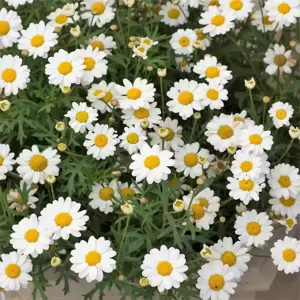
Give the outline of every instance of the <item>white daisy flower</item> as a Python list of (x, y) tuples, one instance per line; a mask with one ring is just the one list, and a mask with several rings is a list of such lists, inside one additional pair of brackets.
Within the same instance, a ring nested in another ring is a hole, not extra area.
[(220, 5), (219, 0), (201, 0), (202, 3), (201, 4), (203, 8), (204, 11), (207, 11), (209, 7), (213, 7), (214, 6), (218, 8)]
[(138, 125), (137, 125), (130, 127), (126, 127), (124, 128), (124, 132), (123, 134), (119, 136), (121, 142), (120, 143), (120, 147), (124, 148), (130, 155), (137, 152), (146, 141), (147, 137), (145, 131)]
[(118, 144), (119, 140), (116, 133), (114, 129), (105, 124), (96, 124), (94, 128), (87, 133), (85, 141), (83, 145), (87, 148), (87, 154), (93, 156), (96, 160), (104, 159), (110, 156), (114, 155), (116, 148), (116, 144)]
[(4, 89), (3, 90), (5, 96), (9, 96), (12, 94), (17, 96), (19, 89), (22, 90), (26, 89), (27, 85), (30, 81), (29, 75), (30, 71), (26, 65), (22, 65), (22, 60), (19, 56), (5, 55), (0, 58), (0, 89)]
[(235, 17), (234, 13), (230, 10), (228, 10), (224, 11), (215, 6), (210, 6), (207, 11), (201, 13), (201, 17), (199, 21), (200, 24), (204, 26), (202, 30), (203, 30), (204, 33), (208, 33), (211, 37), (222, 34), (223, 35), (227, 32), (234, 28), (234, 23)]
[(195, 32), (193, 30), (189, 29), (178, 29), (174, 34), (173, 32), (170, 42), (171, 47), (174, 49), (176, 54), (179, 54), (188, 55), (194, 52), (193, 44), (197, 41), (197, 36)]
[(79, 133), (77, 132), (83, 133), (87, 130), (91, 130), (93, 129), (93, 125), (92, 123), (97, 120), (98, 115), (97, 110), (91, 107), (88, 107), (86, 103), (82, 102), (78, 103), (74, 102), (73, 101), (71, 110), (70, 110), (64, 115), (70, 119), (69, 123), (70, 127), (75, 131), (73, 132)]
[(152, 184), (154, 182), (159, 183), (163, 180), (167, 180), (168, 176), (171, 172), (170, 167), (174, 166), (174, 160), (172, 159), (173, 153), (167, 150), (160, 150), (160, 146), (156, 145), (152, 147), (145, 143), (142, 146), (138, 154), (133, 154), (131, 158), (133, 161), (129, 167), (132, 171), (132, 176), (136, 177), (136, 181), (139, 182), (146, 178), (148, 184)]
[(216, 150), (222, 152), (226, 151), (227, 148), (232, 147), (236, 147), (238, 144), (238, 139), (240, 135), (240, 124), (234, 121), (234, 115), (226, 115), (222, 113), (219, 117), (215, 115), (212, 120), (206, 126), (207, 130), (204, 134), (208, 137), (207, 140), (214, 148)]
[(180, 0), (180, 6), (189, 6), (194, 8), (198, 8), (202, 3), (201, 4), (202, 0)]
[(163, 244), (159, 249), (154, 248), (150, 250), (149, 254), (145, 254), (143, 262), (141, 266), (142, 272), (142, 276), (146, 277), (149, 281), (150, 286), (157, 287), (159, 292), (163, 292), (165, 290), (169, 290), (173, 288), (179, 288), (181, 283), (187, 278), (185, 273), (188, 269), (186, 262), (185, 255), (180, 253), (178, 249), (172, 247), (168, 248)]
[(248, 152), (252, 152), (255, 154), (260, 154), (264, 152), (266, 150), (270, 150), (273, 144), (273, 136), (271, 135), (271, 131), (265, 131), (263, 125), (255, 125), (241, 130), (239, 137), (239, 144), (242, 148), (243, 151)]
[(235, 293), (235, 289), (237, 286), (236, 282), (235, 273), (231, 271), (230, 266), (226, 265), (219, 261), (213, 261), (203, 265), (198, 272), (199, 277), (197, 281), (196, 287), (200, 290), (200, 297), (205, 300), (213, 299), (216, 300), (229, 300), (230, 296)]
[(103, 58), (107, 55), (103, 51), (99, 51), (98, 49), (93, 50), (92, 46), (89, 46), (85, 49), (80, 49), (76, 50), (76, 51), (77, 58), (79, 58), (84, 61), (83, 62), (84, 66), (83, 75), (81, 79), (81, 84), (83, 85), (87, 85), (91, 84), (94, 80), (96, 78), (101, 78), (102, 76), (107, 74), (107, 60)]
[(31, 214), (29, 218), (23, 218), (18, 224), (11, 226), (14, 232), (11, 234), (11, 238), (10, 242), (13, 248), (19, 252), (26, 255), (30, 255), (34, 258), (41, 254), (44, 250), (48, 250), (50, 245), (52, 242), (52, 231), (46, 228), (46, 224), (38, 220), (37, 216), (35, 214)]
[(95, 25), (100, 28), (104, 26), (105, 24), (110, 22), (114, 18), (115, 14), (115, 10), (116, 9), (111, 6), (115, 3), (114, 2), (113, 0), (84, 0), (82, 3), (81, 12), (82, 10), (81, 19), (86, 20), (88, 20), (88, 24), (89, 26), (93, 26)]
[(285, 233), (288, 234), (289, 234), (289, 233), (297, 224), (297, 219), (295, 218), (285, 218), (287, 219), (283, 219), (276, 221), (280, 224), (284, 226), (285, 226), (286, 230)]
[[(163, 144), (165, 149), (171, 149), (176, 150), (180, 147), (184, 145), (182, 138), (181, 131), (182, 133), (182, 126), (178, 126), (178, 120), (176, 119), (172, 120), (171, 118), (167, 117), (165, 120), (160, 122), (159, 127), (158, 126), (154, 126), (154, 128), (155, 132), (149, 132), (149, 135), (151, 139), (151, 145), (158, 145), (162, 148)], [(168, 134), (164, 137), (160, 137), (159, 132), (160, 127), (161, 128), (166, 129), (168, 130)]]
[(223, 65), (219, 63), (218, 62), (216, 57), (208, 55), (205, 55), (203, 59), (198, 62), (194, 67), (193, 71), (194, 71), (197, 75), (198, 73), (200, 78), (204, 78), (206, 80), (210, 83), (215, 82), (219, 84), (225, 84), (230, 80), (232, 79), (231, 71), (227, 70), (227, 66)]
[(264, 182), (265, 178), (263, 177), (251, 178), (247, 177), (243, 178), (238, 178), (228, 177), (229, 184), (226, 186), (229, 191), (230, 189), (229, 196), (236, 200), (240, 200), (246, 205), (248, 205), (251, 200), (258, 201), (260, 200), (259, 195), (265, 186)]
[(15, 11), (11, 10), (7, 11), (5, 7), (0, 10), (0, 49), (8, 48), (13, 46), (14, 45), (12, 44), (17, 42), (20, 35), (19, 31), (22, 29), (22, 21), (18, 14)]
[(48, 229), (53, 233), (53, 239), (57, 240), (61, 238), (65, 240), (69, 239), (71, 235), (75, 237), (81, 237), (81, 231), (85, 231), (86, 227), (85, 225), (89, 218), (86, 214), (86, 210), (80, 210), (81, 204), (74, 201), (68, 196), (65, 200), (63, 197), (59, 197), (58, 200), (54, 200), (52, 203), (48, 203), (47, 205), (41, 212), (40, 222)]
[(251, 24), (256, 27), (259, 31), (264, 32), (273, 31), (276, 29), (274, 28), (280, 29), (277, 22), (273, 21), (271, 21), (264, 7), (262, 10), (259, 9), (255, 11), (251, 18)]
[(199, 97), (201, 91), (200, 86), (197, 82), (193, 80), (189, 81), (188, 79), (182, 79), (177, 82), (175, 82), (173, 87), (167, 92), (167, 96), (172, 100), (167, 102), (166, 104), (171, 112), (177, 113), (181, 116), (183, 120), (185, 120), (193, 115), (194, 111), (199, 111), (203, 109), (202, 104), (201, 106), (200, 95)]
[(239, 280), (248, 269), (247, 263), (250, 261), (251, 257), (248, 253), (249, 249), (243, 246), (239, 241), (234, 243), (231, 237), (224, 237), (223, 240), (218, 240), (218, 242), (210, 247), (210, 249), (212, 254), (208, 261), (221, 261), (224, 265), (228, 265), (230, 267), (230, 271), (234, 272), (236, 280)]
[(298, 0), (268, 0), (265, 4), (265, 8), (269, 17), (271, 21), (277, 21), (280, 27), (284, 26), (288, 27), (292, 24), (295, 24), (300, 16), (300, 4)]
[(148, 58), (147, 53), (148, 49), (146, 47), (139, 45), (141, 46), (136, 46), (132, 48), (133, 52), (132, 56), (133, 58), (137, 56), (143, 58), (143, 59), (147, 59)]
[(270, 249), (273, 262), (278, 268), (279, 271), (284, 271), (285, 274), (289, 274), (298, 273), (300, 268), (300, 241), (294, 238), (289, 237), (285, 236), (283, 240), (279, 239), (274, 243), (274, 247)]
[(238, 113), (234, 114), (234, 121), (241, 124), (241, 129), (244, 128), (251, 127), (255, 125), (255, 123), (252, 119), (245, 117), (247, 116), (247, 112), (248, 111), (244, 110), (240, 113)]
[(196, 48), (199, 48), (204, 51), (210, 46), (211, 42), (211, 38), (207, 35), (204, 33), (202, 29), (194, 29), (195, 32), (197, 36), (197, 40), (194, 44), (195, 49)]
[(272, 211), (279, 215), (291, 217), (297, 217), (300, 213), (300, 194), (298, 194), (294, 197), (291, 196), (286, 199), (283, 197), (278, 198), (273, 196), (273, 190), (271, 190), (270, 193), (271, 197), (274, 197), (269, 200), (269, 203), (272, 205), (271, 208)]
[(88, 40), (88, 44), (92, 46), (93, 50), (98, 49), (98, 51), (103, 51), (107, 56), (112, 54), (112, 50), (116, 47), (116, 42), (114, 41), (112, 36), (106, 36), (103, 34), (98, 35), (100, 36), (94, 36)]
[(236, 20), (243, 20), (247, 19), (249, 15), (252, 11), (254, 4), (251, 0), (232, 0), (228, 1), (224, 0), (220, 0), (220, 10), (226, 11), (230, 11), (232, 13)]
[(274, 197), (279, 198), (283, 197), (285, 199), (289, 199), (289, 197), (296, 197), (300, 191), (300, 180), (299, 169), (295, 167), (288, 164), (279, 164), (274, 167), (270, 172), (268, 178), (269, 178), (268, 182), (271, 188), (270, 193)]
[(52, 47), (54, 47), (58, 42), (58, 36), (55, 32), (53, 26), (49, 24), (45, 25), (44, 21), (40, 21), (38, 24), (30, 23), (29, 27), (25, 30), (21, 30), (21, 36), (18, 41), (18, 50), (27, 50), (29, 56), (33, 56), (33, 58), (41, 57), (46, 58), (48, 57), (48, 53)]
[(61, 28), (66, 25), (69, 24), (73, 24), (75, 20), (76, 23), (79, 19), (79, 16), (77, 12), (75, 12), (73, 16), (68, 16), (68, 11), (64, 9), (60, 8), (57, 8), (54, 12), (50, 13), (47, 17), (48, 20), (50, 21), (49, 24), (54, 27)]
[(12, 171), (13, 169), (13, 165), (14, 165), (16, 161), (13, 159), (15, 155), (15, 154), (10, 152), (10, 146), (6, 144), (0, 144), (0, 181), (6, 179), (6, 173)]
[(16, 9), (19, 7), (17, 6), (24, 5), (27, 3), (33, 3), (34, 0), (4, 0), (6, 1), (8, 5), (12, 6)]
[(116, 261), (112, 258), (117, 254), (111, 247), (111, 242), (102, 237), (96, 239), (95, 237), (91, 236), (87, 242), (83, 240), (75, 244), (75, 249), (71, 251), (71, 255), (70, 262), (72, 263), (71, 270), (76, 273), (78, 273), (79, 278), (83, 279), (84, 277), (89, 283), (95, 280), (99, 282), (103, 281), (104, 273), (110, 273), (116, 269)]
[(27, 288), (29, 282), (32, 281), (32, 277), (28, 274), (32, 272), (33, 267), (31, 259), (22, 253), (18, 253), (14, 251), (7, 254), (2, 254), (0, 264), (0, 287), (6, 291), (17, 291)]
[(159, 124), (161, 121), (161, 112), (160, 108), (156, 107), (158, 103), (154, 102), (149, 105), (141, 107), (137, 109), (126, 109), (122, 110), (123, 115), (122, 116), (123, 121), (125, 125), (130, 126), (140, 125), (142, 120), (147, 120), (148, 124), (148, 128), (153, 128), (154, 124)]
[(269, 48), (265, 54), (264, 61), (268, 65), (265, 71), (270, 75), (274, 75), (279, 69), (280, 75), (284, 72), (290, 74), (292, 71), (291, 67), (294, 66), (294, 62), (291, 58), (292, 50), (285, 51), (285, 47), (282, 45), (275, 44), (273, 49)]
[(158, 14), (162, 17), (161, 22), (162, 22), (167, 25), (172, 26), (178, 26), (183, 24), (187, 22), (187, 19), (189, 15), (189, 12), (186, 6), (183, 6), (179, 7), (179, 6), (168, 1), (166, 4), (162, 5), (160, 10)]
[(147, 36), (148, 37), (141, 37), (140, 40), (140, 45), (144, 47), (148, 50), (152, 47), (158, 44), (158, 41), (155, 41), (151, 39)]
[(185, 57), (181, 56), (180, 57), (176, 57), (175, 59), (177, 67), (181, 72), (184, 72), (191, 73), (191, 70), (194, 65), (191, 61), (190, 63), (191, 58), (189, 57), (183, 56)]
[(268, 112), (269, 112), (269, 115), (272, 119), (274, 125), (277, 129), (280, 128), (285, 125), (285, 126), (289, 126), (290, 124), (289, 120), (292, 116), (294, 112), (294, 110), (292, 106), (288, 103), (278, 102), (276, 102), (272, 104), (272, 105)]
[(123, 79), (124, 86), (116, 85), (116, 89), (120, 94), (117, 99), (119, 103), (121, 109), (131, 109), (129, 108), (136, 109), (143, 107), (148, 107), (149, 103), (154, 101), (154, 95), (156, 90), (154, 84), (150, 83), (145, 79), (140, 78), (136, 78), (132, 84), (129, 80)]
[(256, 210), (249, 211), (243, 212), (241, 216), (237, 216), (237, 218), (234, 226), (235, 232), (238, 236), (239, 240), (248, 247), (252, 246), (259, 247), (263, 246), (267, 240), (268, 241), (272, 236), (273, 227), (271, 226), (272, 222), (264, 211), (258, 214)]
[(24, 149), (16, 160), (19, 166), (18, 165), (17, 171), (26, 183), (37, 183), (44, 184), (46, 179), (47, 175), (51, 175), (57, 177), (59, 174), (59, 168), (57, 165), (61, 162), (60, 155), (57, 154), (57, 150), (50, 147), (41, 152), (37, 146), (33, 144), (31, 151), (27, 149)]

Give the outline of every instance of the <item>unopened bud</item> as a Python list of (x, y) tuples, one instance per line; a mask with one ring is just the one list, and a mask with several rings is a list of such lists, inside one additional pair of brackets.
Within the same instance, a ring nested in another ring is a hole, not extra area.
[(119, 274), (121, 275), (118, 275), (117, 279), (120, 281), (124, 281), (125, 280), (125, 276), (123, 274)]
[(203, 185), (206, 181), (206, 176), (202, 175), (203, 176), (198, 177), (196, 181), (197, 184), (199, 185)]
[(300, 131), (298, 127), (296, 127), (290, 126), (289, 133), (290, 137), (293, 139), (299, 138), (300, 136)]
[(237, 148), (238, 147), (231, 146), (227, 148), (227, 152), (232, 155), (236, 152)]
[(141, 122), (141, 127), (144, 129), (148, 128), (149, 124), (149, 123), (148, 119), (143, 119)]
[(108, 122), (111, 126), (115, 121), (115, 118), (112, 116), (108, 118)]
[(255, 88), (256, 83), (253, 77), (251, 79), (247, 81), (248, 80), (244, 80), (245, 86), (247, 89), (251, 90)]
[(149, 66), (151, 65), (147, 66), (147, 70), (149, 71), (153, 71), (153, 66)]
[(131, 215), (133, 212), (133, 205), (129, 203), (125, 203), (124, 205), (121, 205), (121, 209), (125, 215)]
[(6, 112), (4, 111), (8, 111), (11, 106), (11, 102), (9, 100), (5, 99), (5, 100), (0, 101), (0, 107), (1, 111)]
[(112, 24), (110, 27), (110, 30), (115, 31), (119, 28), (118, 27), (116, 24)]
[(57, 145), (57, 149), (61, 152), (65, 152), (67, 149), (67, 145), (64, 143), (60, 143)]
[(159, 128), (158, 133), (159, 137), (162, 138), (166, 138), (169, 134), (169, 130), (166, 128)]
[(60, 27), (55, 27), (55, 31), (56, 33), (60, 33), (62, 30), (62, 28)]
[(141, 197), (140, 199), (140, 203), (144, 205), (148, 203), (148, 198), (144, 197)]
[(222, 215), (219, 219), (220, 223), (225, 223), (226, 222), (226, 218), (223, 216)]
[(51, 266), (54, 267), (58, 267), (61, 263), (62, 262), (60, 258), (56, 256), (54, 256), (53, 258), (52, 256), (51, 262)]
[(140, 278), (139, 283), (141, 287), (145, 287), (149, 285), (149, 280), (147, 278), (143, 277), (144, 278)]
[(292, 42), (291, 40), (289, 44), (291, 48), (292, 48), (296, 47), (297, 43), (295, 40), (292, 40)]
[(196, 120), (199, 120), (201, 117), (201, 113), (200, 112), (196, 112), (193, 114), (193, 118)]
[(64, 130), (65, 128), (65, 123), (61, 121), (59, 122), (57, 122), (55, 126), (55, 129), (60, 132)]
[(269, 98), (271, 97), (265, 96), (263, 98), (263, 102), (267, 104), (268, 103), (269, 103), (271, 99)]
[(157, 75), (160, 77), (166, 77), (167, 73), (167, 69), (166, 68), (162, 69), (158, 68), (160, 69), (157, 69)]
[(207, 158), (206, 157), (198, 156), (198, 163), (202, 165), (203, 165), (207, 162)]
[(76, 27), (72, 27), (70, 30), (70, 34), (74, 37), (79, 37), (81, 34), (81, 30), (78, 24)]
[(71, 91), (71, 88), (66, 86), (61, 88), (61, 92), (66, 95), (67, 93), (68, 95)]
[(21, 55), (24, 56), (28, 56), (29, 55), (29, 51), (25, 49), (21, 51)]
[(176, 212), (182, 212), (184, 209), (184, 204), (183, 200), (177, 199), (173, 202), (173, 210)]
[(56, 181), (56, 177), (50, 174), (49, 173), (46, 177), (46, 182), (50, 184), (54, 184)]

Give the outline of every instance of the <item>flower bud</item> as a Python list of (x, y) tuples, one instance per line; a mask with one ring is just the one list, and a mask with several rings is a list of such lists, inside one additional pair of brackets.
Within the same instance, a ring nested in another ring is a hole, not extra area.
[(50, 174), (46, 175), (46, 182), (49, 184), (54, 184), (56, 181), (56, 177)]
[(120, 177), (122, 173), (120, 172), (122, 171), (112, 171), (112, 175), (115, 177)]
[(135, 42), (129, 42), (128, 45), (129, 48), (131, 49), (135, 47)]
[(59, 122), (57, 122), (55, 126), (55, 129), (60, 132), (64, 131), (65, 129), (65, 123), (61, 121)]
[(129, 203), (125, 203), (124, 205), (121, 205), (121, 209), (125, 215), (131, 215), (133, 212), (133, 205)]
[(203, 176), (198, 177), (196, 181), (196, 182), (198, 185), (202, 185), (205, 184), (206, 180), (206, 176), (202, 175)]
[(119, 274), (121, 275), (118, 275), (117, 279), (120, 281), (124, 281), (125, 280), (125, 276), (123, 274)]
[(149, 285), (149, 280), (147, 278), (143, 277), (144, 278), (140, 278), (139, 283), (141, 287), (145, 287)]
[(25, 49), (21, 51), (21, 55), (24, 56), (28, 56), (29, 55), (29, 51)]
[(6, 112), (4, 111), (8, 111), (11, 106), (11, 102), (9, 100), (5, 99), (1, 101), (0, 102), (0, 107), (1, 111)]
[(269, 103), (271, 99), (267, 96), (264, 96), (263, 99), (263, 101), (265, 104)]
[(149, 71), (153, 71), (153, 66), (149, 65), (148, 67), (147, 65), (147, 70)]
[(173, 202), (173, 210), (176, 212), (182, 212), (184, 209), (184, 204), (183, 200), (177, 199)]
[(112, 116), (108, 118), (108, 124), (111, 125), (115, 122), (115, 118)]
[(124, 4), (128, 7), (132, 7), (135, 3), (135, 0), (123, 0)]
[(116, 24), (112, 24), (110, 27), (110, 30), (115, 31), (119, 28), (118, 27)]
[(60, 265), (62, 261), (61, 260), (58, 256), (54, 256), (53, 258), (52, 256), (51, 262), (51, 266), (54, 267), (58, 267)]
[(163, 69), (159, 68), (158, 67), (157, 72), (158, 77), (163, 77), (161, 78), (166, 77), (167, 73), (167, 69), (165, 68)]
[(246, 88), (250, 90), (254, 89), (254, 88), (256, 84), (256, 83), (253, 77), (251, 79), (247, 81), (248, 80), (244, 80), (245, 86)]
[(200, 252), (201, 257), (207, 260), (212, 257), (212, 251), (210, 247), (205, 244), (204, 243), (202, 250)]
[(74, 37), (79, 37), (81, 34), (81, 30), (78, 24), (76, 27), (72, 27), (70, 30), (70, 34)]
[(71, 91), (71, 88), (66, 86), (61, 88), (61, 92), (66, 95), (67, 93), (68, 95)]
[(111, 104), (113, 107), (117, 107), (119, 105), (119, 101), (115, 99), (113, 99), (112, 101), (111, 99)]
[(64, 143), (59, 143), (57, 146), (58, 151), (63, 152), (65, 152), (67, 149), (67, 145)]
[(235, 154), (235, 153), (237, 149), (237, 147), (231, 146), (227, 148), (227, 152), (232, 155)]
[(226, 221), (226, 217), (222, 216), (219, 218), (220, 223), (225, 223)]
[(295, 40), (291, 40), (289, 44), (291, 48), (297, 47), (296, 46), (297, 44)]
[(207, 162), (207, 158), (206, 157), (198, 156), (198, 163), (202, 165), (203, 165)]
[(60, 27), (55, 27), (55, 31), (56, 33), (60, 33), (62, 30), (62, 28)]
[(136, 41), (136, 37), (134, 36), (130, 36), (129, 40), (132, 42), (135, 42)]
[(196, 112), (193, 114), (193, 118), (196, 120), (199, 120), (201, 117), (201, 113), (200, 112)]
[(158, 133), (159, 137), (163, 139), (164, 138), (166, 138), (169, 134), (169, 130), (166, 128), (159, 128)]
[(300, 131), (298, 127), (296, 127), (290, 126), (289, 133), (290, 137), (293, 139), (299, 138), (300, 136)]
[(148, 203), (148, 198), (144, 197), (141, 197), (140, 199), (140, 203), (144, 205)]

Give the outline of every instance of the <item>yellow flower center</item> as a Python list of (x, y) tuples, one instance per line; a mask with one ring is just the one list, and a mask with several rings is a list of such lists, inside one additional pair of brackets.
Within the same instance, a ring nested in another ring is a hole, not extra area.
[(22, 203), (23, 201), (22, 196), (18, 193), (17, 197), (14, 199), (16, 202)]
[(196, 29), (195, 32), (197, 36), (197, 39), (200, 40), (204, 40), (206, 38), (206, 34), (204, 33), (203, 32), (201, 29)]
[(219, 7), (220, 5), (219, 1), (217, 0), (212, 0), (209, 2), (209, 6), (215, 6)]
[(251, 179), (247, 180), (244, 179), (239, 181), (239, 186), (241, 190), (245, 191), (249, 191), (253, 190), (254, 186), (254, 182)]
[(30, 159), (29, 164), (32, 170), (38, 172), (42, 172), (48, 165), (48, 160), (42, 155), (35, 155)]
[(88, 253), (85, 258), (86, 263), (90, 266), (94, 266), (101, 262), (101, 258), (102, 258), (100, 253), (96, 251), (92, 251)]
[(188, 65), (188, 61), (185, 59), (183, 59), (179, 64), (181, 68), (182, 68)]
[(10, 30), (10, 26), (8, 22), (6, 21), (0, 21), (0, 36), (3, 36), (7, 34)]
[(282, 120), (286, 118), (287, 114), (285, 110), (283, 109), (279, 109), (281, 110), (276, 111), (276, 115), (278, 119)]
[(95, 65), (95, 63), (96, 63), (94, 59), (90, 57), (85, 57), (84, 60), (85, 69), (83, 70), (87, 71), (90, 71), (94, 69)]
[(224, 288), (225, 282), (224, 277), (222, 275), (218, 274), (211, 275), (208, 282), (211, 289), (215, 291), (219, 291)]
[(68, 21), (68, 17), (67, 16), (63, 14), (59, 14), (55, 19), (55, 22), (61, 25), (66, 23)]
[(55, 218), (55, 221), (56, 225), (61, 227), (65, 227), (69, 226), (72, 222), (73, 220), (72, 216), (68, 213), (64, 212), (59, 213)]
[(264, 24), (266, 25), (270, 25), (274, 23), (274, 21), (271, 21), (269, 17), (270, 16), (264, 16), (263, 19)]
[(73, 68), (72, 64), (69, 62), (63, 62), (59, 64), (58, 69), (59, 73), (65, 76), (72, 72)]
[(198, 163), (198, 156), (194, 153), (189, 153), (184, 156), (184, 161), (185, 165), (189, 167), (193, 167), (197, 165)]
[(289, 248), (285, 250), (284, 250), (282, 254), (283, 258), (286, 262), (293, 262), (296, 258), (296, 253), (293, 249)]
[(178, 97), (178, 102), (183, 105), (188, 105), (192, 103), (194, 98), (193, 93), (192, 93), (189, 91), (184, 91), (180, 93)]
[(28, 230), (27, 230), (24, 236), (25, 240), (30, 243), (36, 243), (39, 238), (39, 232), (35, 229), (30, 229)]
[(274, 58), (273, 62), (275, 62), (273, 63), (280, 67), (285, 65), (287, 61), (287, 58), (283, 55), (276, 55)]
[(92, 10), (93, 14), (101, 15), (105, 11), (105, 7), (104, 3), (100, 2), (95, 2), (91, 7), (91, 12)]
[(0, 156), (0, 166), (2, 166), (4, 161), (4, 158), (1, 154)]
[(173, 8), (169, 10), (168, 13), (168, 17), (171, 19), (178, 19), (180, 15), (180, 13), (179, 9)]
[(190, 45), (190, 41), (189, 37), (185, 36), (182, 36), (179, 40), (179, 44), (183, 47), (188, 47)]
[(156, 268), (159, 275), (163, 276), (167, 276), (171, 274), (173, 269), (173, 267), (171, 263), (167, 261), (162, 261), (160, 262), (159, 262)]
[(34, 47), (39, 47), (43, 45), (44, 43), (44, 36), (42, 35), (34, 35), (36, 36), (32, 37), (31, 41), (31, 45)]
[(137, 119), (143, 119), (148, 118), (150, 114), (148, 109), (144, 108), (138, 108), (140, 109), (135, 110), (134, 114)]
[(162, 138), (163, 140), (168, 141), (168, 142), (173, 140), (175, 135), (174, 131), (170, 128), (165, 128), (169, 131), (168, 132), (167, 136)]
[(127, 139), (128, 143), (133, 144), (137, 144), (139, 141), (139, 135), (135, 133), (130, 133), (127, 137)]
[(280, 12), (282, 14), (286, 14), (290, 12), (291, 8), (289, 4), (284, 2), (280, 4), (279, 4), (277, 8), (278, 12)]
[(287, 199), (286, 199), (282, 197), (280, 199), (280, 203), (284, 206), (288, 207), (292, 207), (293, 206), (295, 202), (295, 198), (291, 197), (290, 197)]
[(107, 136), (103, 134), (100, 134), (96, 136), (94, 141), (95, 145), (99, 148), (103, 148), (104, 147), (108, 144), (108, 140)]
[(114, 192), (112, 188), (108, 187), (104, 187), (100, 189), (99, 194), (100, 199), (105, 201), (110, 200), (111, 200), (111, 199), (114, 194)]
[(159, 157), (155, 155), (150, 155), (152, 156), (148, 156), (144, 161), (144, 166), (149, 169), (151, 170), (158, 167), (160, 164), (160, 159)]
[(224, 252), (221, 258), (222, 263), (230, 266), (232, 266), (236, 264), (236, 260), (237, 260), (236, 256), (233, 252), (229, 251), (225, 251), (227, 252)]
[(208, 207), (209, 203), (207, 199), (205, 198), (199, 198), (198, 200), (200, 205), (203, 207), (209, 208)]
[(227, 139), (233, 136), (233, 130), (230, 126), (226, 125), (221, 125), (218, 130), (218, 135), (223, 139)]
[(94, 92), (94, 96), (98, 97), (103, 91), (101, 90), (97, 90)]
[(2, 77), (3, 81), (7, 83), (11, 83), (14, 82), (17, 76), (17, 74), (15, 70), (11, 68), (9, 68), (5, 69), (2, 73)]
[(88, 117), (89, 117), (88, 113), (84, 111), (80, 111), (82, 112), (78, 112), (76, 115), (76, 120), (80, 123), (84, 123), (88, 121)]
[(122, 196), (126, 199), (124, 200), (128, 200), (132, 199), (135, 195), (135, 191), (132, 188), (128, 187), (129, 188), (124, 188), (121, 192)]
[(220, 74), (220, 72), (218, 68), (216, 67), (208, 67), (206, 70), (205, 75), (206, 73), (206, 77), (211, 78), (215, 78), (219, 76)]
[(253, 144), (258, 145), (262, 143), (262, 137), (258, 134), (253, 134), (249, 136), (249, 140), (251, 144)]
[(292, 228), (295, 224), (293, 219), (289, 218), (291, 219), (286, 219), (286, 221), (285, 221), (287, 226), (289, 227), (287, 228)]
[(221, 15), (217, 15), (213, 17), (211, 21), (212, 24), (216, 26), (220, 26), (224, 24), (225, 18), (225, 17)]
[(245, 161), (241, 163), (240, 167), (243, 172), (248, 172), (252, 170), (253, 166), (252, 162), (250, 161)]
[(234, 11), (238, 11), (242, 9), (243, 7), (243, 2), (240, 0), (232, 0), (230, 4), (231, 9), (236, 10)]
[(191, 207), (193, 214), (193, 218), (197, 220), (203, 218), (203, 217), (205, 214), (205, 210), (203, 206), (202, 207), (201, 203), (195, 204), (197, 203), (193, 204), (192, 203)]
[(249, 222), (247, 225), (246, 229), (249, 235), (251, 235), (256, 236), (260, 234), (261, 230), (261, 225), (256, 222)]
[(92, 47), (94, 51), (97, 47), (99, 50), (99, 51), (103, 51), (104, 49), (104, 44), (100, 41), (96, 41), (92, 42)]
[(132, 89), (128, 90), (127, 94), (127, 98), (130, 100), (136, 100), (140, 98), (142, 94), (142, 91), (140, 89), (136, 88), (130, 88)]
[(234, 119), (235, 122), (244, 122), (244, 119), (243, 118), (239, 116), (235, 116)]
[(20, 268), (17, 264), (8, 264), (6, 268), (5, 269), (5, 273), (8, 278), (14, 279), (19, 277), (21, 273), (21, 269)]
[(207, 92), (207, 96), (210, 100), (214, 100), (213, 101), (218, 99), (219, 97), (219, 92), (217, 90), (213, 89), (209, 89)]
[(278, 181), (278, 183), (279, 183), (281, 187), (286, 188), (290, 187), (291, 185), (291, 181), (289, 176), (283, 175), (282, 177), (281, 175)]
[(113, 97), (112, 93), (109, 91), (108, 91), (102, 99), (107, 103), (111, 101)]

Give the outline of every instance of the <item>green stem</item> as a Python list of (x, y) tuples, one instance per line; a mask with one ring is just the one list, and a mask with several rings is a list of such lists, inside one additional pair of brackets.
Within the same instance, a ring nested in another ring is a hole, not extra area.
[(264, 126), (265, 124), (265, 119), (266, 111), (267, 103), (264, 103), (263, 113), (262, 122)]
[(254, 103), (252, 95), (252, 92), (250, 88), (249, 90), (249, 94), (251, 105), (252, 112), (254, 117), (255, 121), (257, 121), (257, 114)]
[(55, 199), (56, 199), (53, 187), (53, 184), (48, 184), (50, 185), (50, 189), (52, 197), (53, 202)]
[(123, 232), (122, 238), (120, 244), (118, 253), (117, 258), (116, 260), (118, 261), (120, 253), (121, 253), (121, 250), (124, 240), (125, 239), (129, 224), (131, 216), (128, 216), (126, 222), (125, 228)]
[(294, 140), (295, 139), (291, 139), (291, 141), (288, 146), (286, 150), (282, 155), (276, 162), (277, 165), (285, 156), (289, 151), (291, 148), (293, 144)]
[(162, 112), (162, 118), (164, 121), (164, 115), (165, 117), (164, 110), (164, 105), (165, 107), (164, 98), (164, 94), (163, 81), (163, 77), (160, 77), (160, 84), (161, 100), (161, 104), (162, 108), (161, 106)]
[(141, 58), (139, 56), (138, 61), (135, 74), (134, 78), (138, 78), (137, 77), (140, 67)]
[(195, 118), (193, 124), (192, 128), (190, 141), (192, 142), (193, 141), (193, 137), (195, 132), (197, 120)]

